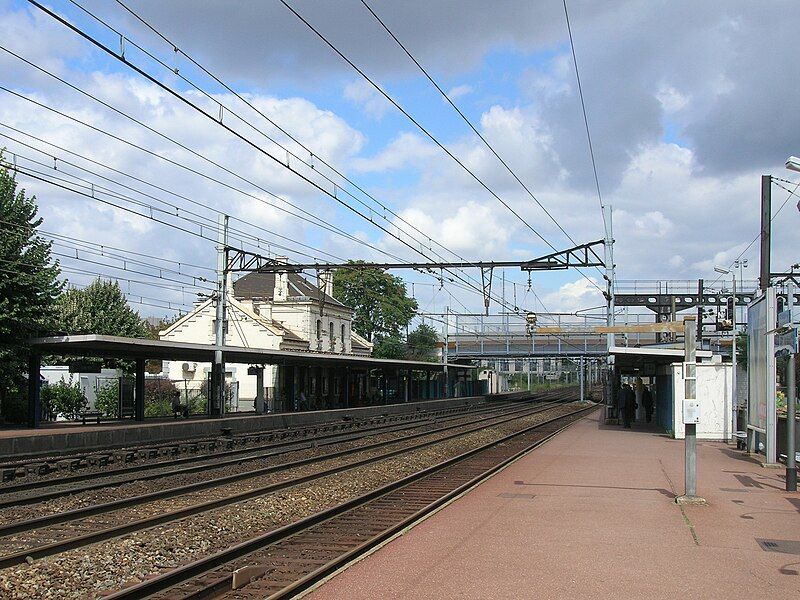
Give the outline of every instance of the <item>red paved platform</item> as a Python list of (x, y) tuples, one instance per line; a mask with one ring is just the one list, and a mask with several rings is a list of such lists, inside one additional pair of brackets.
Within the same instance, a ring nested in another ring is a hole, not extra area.
[[(766, 469), (725, 443), (698, 442), (698, 493), (708, 499), (708, 506), (677, 506), (673, 497), (683, 491), (683, 442), (653, 433), (602, 425), (596, 412), (417, 526), (321, 586), (310, 596), (316, 600), (373, 598), (666, 598), (800, 598), (800, 495), (783, 492), (782, 471)], [(795, 541), (794, 554), (765, 551), (756, 540), (761, 539)]]

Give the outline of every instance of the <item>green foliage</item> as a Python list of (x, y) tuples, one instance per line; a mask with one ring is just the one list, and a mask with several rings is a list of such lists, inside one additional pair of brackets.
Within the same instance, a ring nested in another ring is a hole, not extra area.
[(373, 351), (374, 358), (391, 359), (404, 359), (406, 356), (406, 346), (400, 335), (393, 335), (380, 338), (375, 344)]
[(59, 329), (69, 334), (94, 334), (144, 338), (148, 336), (148, 329), (137, 313), (129, 307), (118, 283), (97, 279), (84, 289), (69, 289), (58, 298), (56, 305), (57, 322)]
[(119, 381), (115, 379), (106, 382), (99, 387), (96, 392), (95, 409), (102, 412), (108, 417), (115, 418), (119, 418)]
[(0, 402), (6, 397), (16, 396), (24, 389), (28, 354), (25, 342), (32, 336), (49, 333), (53, 330), (53, 301), (60, 294), (62, 285), (58, 280), (60, 270), (57, 262), (51, 264), (50, 243), (36, 233), (43, 220), (37, 216), (35, 197), (27, 197), (24, 190), (18, 189), (15, 178), (10, 171), (0, 165)]
[(166, 379), (145, 379), (145, 417), (172, 416), (172, 400), (175, 394), (178, 390), (177, 386), (170, 380)]
[(43, 413), (48, 415), (52, 418), (60, 415), (68, 419), (77, 419), (81, 413), (85, 410), (88, 405), (87, 399), (82, 392), (79, 383), (71, 381), (68, 383), (62, 378), (59, 382), (53, 385), (46, 385), (42, 387), (41, 394), (41, 401)]
[[(145, 382), (145, 417), (173, 417), (172, 400), (178, 391), (181, 405), (188, 405), (190, 414), (201, 414), (206, 413), (207, 401), (204, 389), (184, 391), (180, 390), (172, 380), (158, 378), (147, 378)], [(225, 389), (230, 395), (230, 385)], [(229, 396), (225, 398), (229, 401)]]
[(394, 336), (399, 336), (401, 330), (406, 327), (413, 317), (417, 308), (416, 300), (406, 295), (406, 287), (402, 280), (379, 269), (340, 269), (334, 272), (334, 294), (337, 299), (355, 311), (352, 327), (354, 331), (371, 342)]
[[(69, 289), (58, 298), (55, 305), (57, 329), (68, 334), (94, 334), (120, 336), (138, 338), (147, 338), (148, 329), (136, 311), (130, 308), (118, 283), (97, 279), (84, 289)], [(108, 359), (101, 362), (107, 367), (123, 369), (126, 373), (131, 373), (134, 367), (132, 362)], [(70, 362), (70, 358), (60, 362)]]
[(736, 335), (737, 364), (747, 370), (748, 352), (748, 343), (749, 339), (747, 333), (742, 332)]
[(436, 348), (438, 341), (438, 334), (433, 328), (425, 324), (420, 324), (416, 329), (408, 334), (406, 342), (406, 358), (410, 360), (429, 361), (434, 361), (436, 354)]

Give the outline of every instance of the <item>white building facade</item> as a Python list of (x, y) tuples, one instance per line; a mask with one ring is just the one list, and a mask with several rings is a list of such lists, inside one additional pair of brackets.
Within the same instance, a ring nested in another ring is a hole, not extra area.
[[(353, 310), (333, 298), (332, 276), (328, 276), (322, 290), (296, 273), (250, 273), (227, 286), (232, 291), (227, 300), (225, 331), (225, 344), (238, 347), (288, 350), (369, 356), (373, 345), (352, 331)], [(216, 308), (213, 300), (207, 300), (159, 334), (162, 340), (207, 344), (215, 344)], [(263, 368), (264, 398), (273, 398), (277, 373), (276, 367), (268, 365), (226, 364), (226, 382), (234, 391), (239, 403), (231, 409), (242, 411), (252, 410), (257, 393), (255, 370)], [(211, 363), (192, 363), (184, 361), (171, 361), (165, 364), (165, 374), (180, 385), (196, 389), (207, 384), (211, 368)]]

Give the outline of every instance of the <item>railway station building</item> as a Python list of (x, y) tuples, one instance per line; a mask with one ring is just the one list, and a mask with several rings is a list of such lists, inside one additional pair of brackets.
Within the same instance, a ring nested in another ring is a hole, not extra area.
[[(233, 291), (227, 298), (225, 333), (225, 345), (247, 348), (311, 352), (324, 354), (370, 356), (373, 345), (352, 330), (353, 311), (334, 298), (332, 277), (327, 277), (323, 288), (317, 287), (296, 273), (256, 273), (247, 274), (234, 282), (229, 281), (228, 289)], [(225, 376), (227, 389), (237, 410), (254, 410), (256, 398), (265, 398), (267, 402), (274, 401), (278, 384), (278, 373), (275, 365), (227, 363)], [(159, 334), (161, 340), (205, 344), (215, 343), (216, 309), (213, 299), (207, 299)], [(298, 385), (301, 390), (303, 408), (331, 408), (341, 404), (340, 386), (328, 370), (306, 370), (300, 375), (303, 379)], [(164, 375), (187, 391), (200, 389), (208, 385), (212, 364), (172, 359), (164, 364)], [(263, 375), (254, 378), (253, 373), (263, 368)]]

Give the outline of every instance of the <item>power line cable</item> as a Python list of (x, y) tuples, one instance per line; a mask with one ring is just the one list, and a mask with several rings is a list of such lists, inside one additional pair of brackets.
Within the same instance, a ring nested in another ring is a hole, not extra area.
[[(396, 239), (416, 253), (428, 258), (423, 252), (373, 220), (357, 209), (349, 205), (336, 195), (336, 186), (333, 192), (327, 190), (318, 183), (294, 169), (238, 132), (205, 111), (197, 105), (126, 59), (123, 54), (118, 54), (93, 37), (50, 10), (35, 0), (27, 0), (32, 4), (112, 57), (118, 60), (174, 97), (223, 128), (236, 137), (279, 164), (283, 166), (308, 183), (340, 204), (373, 224), (388, 235)], [(480, 288), (476, 287), (479, 292), (484, 293)], [(459, 279), (464, 279), (456, 274)]]
[[(244, 119), (218, 99), (213, 97), (195, 83), (191, 81), (178, 71), (178, 77), (213, 101), (225, 107), (227, 111), (305, 164), (314, 170), (313, 160), (315, 156), (330, 170), (378, 205), (382, 209), (427, 239), (429, 243), (434, 244), (453, 255), (458, 256), (461, 260), (465, 260), (455, 252), (447, 248), (398, 214), (312, 150), (246, 98), (237, 92), (221, 79), (183, 50), (150, 23), (120, 0), (116, 0), (119, 5), (170, 46), (175, 53), (179, 53), (243, 103), (258, 114), (310, 155), (312, 162), (307, 162), (267, 134), (253, 126), (249, 121)], [(119, 35), (122, 33), (74, 1), (69, 0), (87, 14)], [(170, 68), (164, 61), (134, 42), (133, 45), (165, 68)], [(367, 208), (365, 203), (340, 185), (341, 190)], [(322, 174), (328, 181), (335, 185), (334, 181)], [(384, 213), (383, 218), (388, 221)]]
[(550, 248), (556, 250), (554, 246), (548, 241), (479, 177), (434, 136), (416, 119), (409, 113), (360, 68), (331, 42), (315, 27), (305, 18), (284, 0), (278, 0), (321, 40), (360, 75), (410, 121), (454, 161), (472, 178), (504, 206), (521, 222)]
[(569, 38), (571, 51), (574, 65), (580, 101), (590, 154), (596, 188), (597, 193), (604, 225), (606, 220), (596, 164), (592, 141), (580, 76), (572, 32), (567, 4), (567, 0), (563, 0), (564, 11)]

